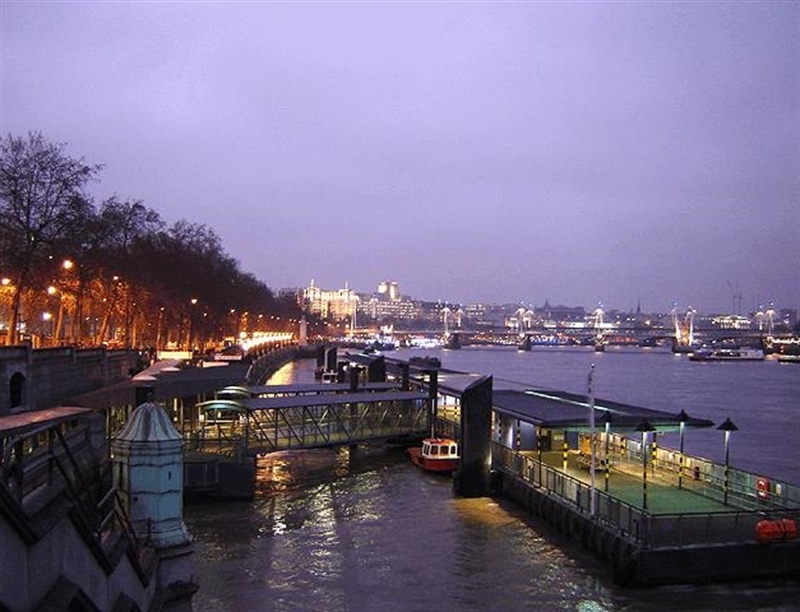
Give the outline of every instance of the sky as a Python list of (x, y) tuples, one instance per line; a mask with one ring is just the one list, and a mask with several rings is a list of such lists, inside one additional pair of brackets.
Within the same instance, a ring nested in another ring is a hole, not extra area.
[(381, 281), (397, 281), (404, 296), (431, 301), (576, 305), (656, 312), (692, 306), (702, 313), (744, 312), (772, 302), (777, 309), (800, 307), (800, 3), (796, 1), (391, 2), (3, 1), (0, 5), (0, 134), (20, 136), (36, 130), (74, 156), (105, 167), (91, 190), (97, 204), (110, 196), (141, 201), (170, 224), (183, 219), (212, 228), (240, 267), (276, 290), (309, 285), (371, 293)]

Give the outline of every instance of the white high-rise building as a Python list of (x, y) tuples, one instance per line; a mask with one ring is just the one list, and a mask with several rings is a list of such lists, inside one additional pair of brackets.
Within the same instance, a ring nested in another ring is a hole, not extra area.
[(400, 292), (399, 283), (392, 281), (383, 281), (378, 285), (377, 292), (378, 294), (387, 296), (391, 300), (400, 300)]

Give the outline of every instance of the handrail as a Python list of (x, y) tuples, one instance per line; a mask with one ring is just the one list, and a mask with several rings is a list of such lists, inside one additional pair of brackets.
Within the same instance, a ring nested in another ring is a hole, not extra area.
[(275, 451), (280, 449), (303, 448), (347, 444), (414, 433), (424, 433), (430, 430), (427, 420), (429, 398), (401, 399), (384, 398), (377, 400), (366, 395), (361, 400), (344, 403), (322, 403), (309, 406), (303, 405), (254, 411), (247, 414), (245, 426), (237, 431), (223, 427), (209, 428), (208, 424), (190, 440), (191, 448), (198, 450), (228, 447), (241, 443), (249, 454)]
[[(765, 519), (790, 518), (800, 522), (800, 507), (793, 509), (773, 508), (766, 512), (762, 510), (732, 509), (728, 511), (653, 514), (617, 498), (606, 492), (595, 489), (596, 500), (594, 520), (630, 539), (645, 548), (757, 541), (756, 524)], [(579, 513), (590, 518), (592, 488), (582, 481), (540, 461), (534, 457), (524, 455), (493, 441), (492, 448), (493, 466), (534, 486), (542, 489)]]

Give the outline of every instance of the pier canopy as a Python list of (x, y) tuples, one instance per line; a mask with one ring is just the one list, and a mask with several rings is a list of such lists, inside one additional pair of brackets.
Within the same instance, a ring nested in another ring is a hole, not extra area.
[(236, 362), (229, 362), (211, 367), (192, 367), (180, 368), (178, 360), (163, 360), (132, 377), (118, 383), (73, 397), (71, 403), (82, 407), (106, 409), (110, 406), (136, 405), (136, 388), (150, 388), (159, 400), (183, 397), (198, 396), (214, 393), (226, 385), (241, 385), (246, 381), (249, 365)]
[[(493, 409), (497, 412), (546, 429), (555, 429), (584, 432), (589, 430), (591, 426), (589, 415), (589, 399), (585, 396), (561, 391), (541, 390), (495, 390), (493, 394)], [(634, 431), (645, 419), (660, 432), (679, 430), (682, 423), (686, 428), (706, 428), (714, 425), (710, 420), (690, 417), (683, 413), (671, 413), (595, 398), (595, 425), (600, 426), (608, 418), (615, 431)]]
[(15, 436), (26, 436), (38, 431), (47, 429), (56, 425), (76, 419), (91, 413), (89, 409), (78, 407), (57, 407), (33, 411), (26, 411), (12, 415), (0, 416), (0, 442), (4, 438)]

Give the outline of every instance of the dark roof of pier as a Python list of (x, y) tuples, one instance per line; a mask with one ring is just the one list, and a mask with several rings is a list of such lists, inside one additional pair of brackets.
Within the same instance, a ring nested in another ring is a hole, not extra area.
[[(281, 394), (286, 395), (336, 393), (345, 393), (351, 390), (350, 383), (299, 383), (295, 384), (271, 385), (243, 387), (248, 390), (252, 396), (269, 395), (277, 395)], [(357, 391), (386, 391), (399, 389), (400, 385), (396, 383), (385, 382), (369, 382), (367, 383), (359, 382)]]
[(439, 369), (437, 376), (439, 390), (443, 392), (451, 392), (462, 393), (475, 384), (487, 378), (487, 375), (481, 374), (467, 373), (443, 369)]
[(42, 410), (26, 411), (15, 414), (0, 417), (0, 437), (25, 434), (41, 429), (45, 429), (62, 422), (74, 419), (91, 412), (87, 409), (75, 407), (57, 407)]
[[(493, 395), (493, 407), (496, 411), (545, 428), (575, 430), (587, 430), (590, 426), (588, 409), (589, 403), (587, 396), (558, 391), (530, 389), (525, 391), (505, 390), (494, 390)], [(595, 428), (604, 428), (606, 415), (610, 415), (610, 427), (615, 430), (635, 430), (645, 419), (659, 431), (679, 429), (681, 418), (678, 413), (671, 413), (595, 398)], [(696, 428), (713, 426), (713, 422), (703, 419), (688, 417), (684, 426)]]
[(225, 362), (225, 364), (212, 367), (190, 367), (180, 368), (169, 360), (161, 362), (131, 378), (103, 388), (73, 397), (69, 404), (93, 408), (107, 408), (111, 406), (133, 405), (136, 401), (136, 388), (152, 388), (156, 400), (164, 400), (213, 393), (226, 386), (245, 384), (249, 364), (238, 362)]

